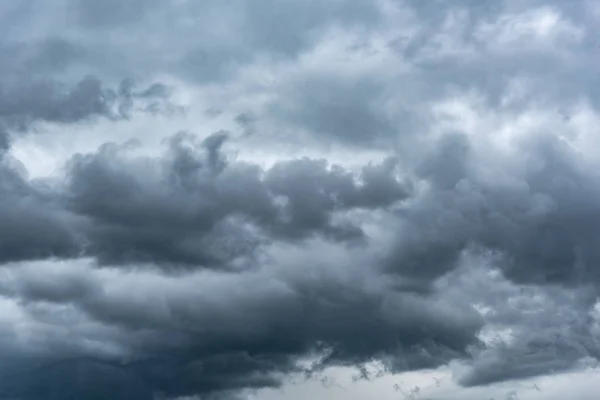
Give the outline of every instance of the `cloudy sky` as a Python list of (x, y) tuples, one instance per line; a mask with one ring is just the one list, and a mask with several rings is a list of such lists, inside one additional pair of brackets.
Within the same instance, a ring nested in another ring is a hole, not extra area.
[(591, 0), (1, 0), (0, 5), (0, 400), (343, 400), (532, 400), (594, 400), (600, 390), (597, 367), (600, 351), (600, 3)]

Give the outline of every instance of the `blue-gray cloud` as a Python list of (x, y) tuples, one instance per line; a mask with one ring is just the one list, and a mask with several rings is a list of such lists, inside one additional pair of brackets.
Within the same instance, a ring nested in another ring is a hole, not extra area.
[[(599, 286), (600, 189), (594, 127), (598, 121), (598, 7), (587, 1), (531, 1), (296, 0), (174, 1), (10, 0), (0, 4), (0, 269), (0, 303), (8, 310), (5, 325), (0, 327), (0, 399), (142, 399), (198, 396), (202, 399), (234, 399), (248, 389), (279, 386), (307, 355), (320, 357), (314, 368), (381, 361), (389, 373), (432, 368), (459, 360), (458, 383), (474, 386), (565, 371), (600, 356), (596, 309)], [(97, 140), (105, 145), (65, 156), (53, 177), (32, 178), (18, 158), (39, 133), (49, 129), (97, 134), (158, 115), (171, 126), (159, 152), (144, 151), (145, 137)], [(276, 158), (263, 163), (242, 159), (257, 149)], [(179, 119), (179, 100), (185, 101), (190, 120)], [(486, 338), (490, 331), (509, 335), (494, 343)], [(195, 119), (210, 114), (210, 129)], [(346, 162), (329, 160), (339, 152)]]

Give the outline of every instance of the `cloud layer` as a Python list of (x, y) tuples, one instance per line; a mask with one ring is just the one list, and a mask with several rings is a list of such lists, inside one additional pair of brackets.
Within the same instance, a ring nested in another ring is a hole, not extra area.
[(353, 0), (345, 1), (112, 1), (62, 0), (54, 2), (10, 0), (0, 5), (0, 130), (0, 399), (238, 399), (284, 383), (289, 376), (342, 366), (355, 368), (367, 378), (366, 367), (376, 361), (385, 374), (449, 367), (458, 385), (473, 387), (571, 371), (597, 361), (600, 356), (600, 246), (600, 182), (598, 174), (598, 55), (596, 31), (600, 10), (594, 2)]

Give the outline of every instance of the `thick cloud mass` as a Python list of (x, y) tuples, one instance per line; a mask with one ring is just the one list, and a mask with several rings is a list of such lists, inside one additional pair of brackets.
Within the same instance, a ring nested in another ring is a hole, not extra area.
[(329, 166), (325, 160), (302, 159), (277, 163), (266, 171), (255, 165), (239, 162), (228, 164), (219, 152), (227, 134), (216, 133), (199, 143), (194, 136), (181, 132), (170, 139), (168, 151), (164, 158), (132, 157), (128, 148), (109, 143), (93, 154), (76, 156), (70, 161), (65, 206), (75, 214), (89, 219), (89, 227), (83, 233), (88, 241), (85, 254), (97, 256), (100, 262), (121, 263), (129, 261), (188, 264), (192, 266), (217, 266), (253, 252), (263, 239), (300, 240), (317, 234), (339, 242), (364, 237), (362, 230), (348, 218), (333, 222), (333, 214), (358, 209), (384, 209), (409, 196), (405, 184), (396, 179), (393, 159), (365, 166), (356, 178), (339, 166)]
[(367, 365), (378, 364), (386, 374), (446, 367), (463, 389), (575, 370), (600, 360), (600, 216), (598, 54), (600, 8), (591, 1), (530, 1), (296, 0), (176, 1), (9, 0), (0, 3), (0, 236), (0, 400), (132, 399), (241, 399), (281, 385), (297, 374), (311, 375), (331, 367), (351, 367), (367, 378)]
[(2, 237), (0, 241), (0, 258), (2, 262), (23, 260), (42, 259), (55, 256), (64, 257), (78, 256), (78, 249), (77, 218), (64, 210), (55, 194), (43, 185), (28, 181), (19, 168), (18, 162), (5, 153), (0, 153), (0, 191), (2, 198), (0, 209)]

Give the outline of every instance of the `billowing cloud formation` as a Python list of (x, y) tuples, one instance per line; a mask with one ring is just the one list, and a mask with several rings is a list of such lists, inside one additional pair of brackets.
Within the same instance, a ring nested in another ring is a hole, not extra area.
[[(0, 11), (0, 139), (0, 399), (239, 399), (252, 391), (281, 385), (289, 375), (334, 366), (359, 367), (377, 361), (389, 374), (448, 366), (461, 386), (477, 386), (568, 371), (600, 359), (599, 273), (600, 203), (598, 136), (597, 27), (600, 11), (593, 2), (489, 1), (362, 1), (134, 1), (4, 1)], [(49, 157), (59, 166), (50, 172), (37, 167)]]
[(375, 209), (388, 207), (408, 196), (407, 187), (395, 177), (393, 159), (380, 164), (364, 166), (358, 178), (337, 166), (329, 166), (325, 160), (302, 159), (278, 163), (266, 171), (255, 165), (239, 162), (228, 165), (219, 150), (226, 138), (225, 133), (216, 133), (200, 142), (188, 134), (180, 133), (170, 139), (168, 152), (163, 159), (128, 156), (128, 150), (114, 145), (105, 145), (95, 154), (77, 156), (70, 162), (68, 191), (64, 194), (68, 208), (78, 215), (90, 218), (89, 231), (85, 233), (88, 243), (87, 253), (98, 257), (101, 262), (116, 262), (139, 261), (180, 263), (197, 266), (227, 263), (238, 257), (251, 253), (262, 239), (295, 240), (318, 234), (340, 241), (363, 237), (363, 231), (349, 219), (334, 220), (335, 214), (357, 209)]
[[(11, 380), (18, 390), (35, 390), (31, 397), (40, 396), (35, 386), (28, 386), (31, 380), (38, 381), (42, 391), (82, 369), (107, 368), (108, 379), (124, 376), (133, 381), (141, 381), (146, 390), (178, 396), (250, 386), (276, 385), (280, 373), (297, 370), (296, 357), (312, 352), (326, 351), (325, 363), (362, 363), (377, 355), (388, 360), (390, 367), (397, 369), (434, 367), (464, 353), (464, 347), (472, 342), (481, 322), (476, 313), (434, 298), (423, 298), (410, 292), (394, 291), (386, 280), (363, 274), (349, 255), (333, 252), (331, 248), (313, 248), (314, 251), (331, 251), (331, 260), (324, 266), (317, 256), (298, 257), (284, 264), (279, 253), (273, 264), (265, 263), (262, 270), (226, 275), (204, 272), (189, 274), (184, 280), (179, 276), (161, 276), (139, 270), (135, 273), (109, 269), (94, 271), (90, 263), (11, 265), (5, 271), (8, 275), (2, 286), (2, 293), (25, 302), (27, 311), (20, 322), (39, 335), (46, 333), (39, 346), (49, 352), (38, 357), (52, 359), (58, 355), (89, 353), (109, 359), (129, 359), (133, 361), (115, 365), (88, 358), (67, 362), (62, 369), (51, 373), (66, 375), (42, 379), (33, 375), (23, 375), (24, 382)], [(69, 321), (69, 327), (60, 326), (67, 321), (37, 321), (39, 311), (47, 314), (57, 312)], [(103, 332), (86, 332), (90, 320), (114, 327)], [(96, 340), (83, 340), (80, 335), (93, 334)], [(88, 380), (93, 389), (94, 374), (90, 373)]]

